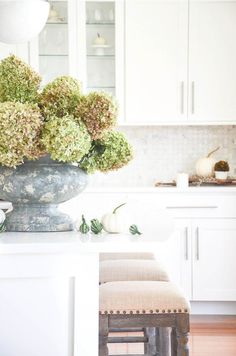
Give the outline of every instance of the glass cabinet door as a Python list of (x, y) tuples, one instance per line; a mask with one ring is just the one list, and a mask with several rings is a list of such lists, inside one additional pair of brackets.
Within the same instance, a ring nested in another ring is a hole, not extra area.
[(38, 40), (38, 65), (39, 71), (43, 78), (42, 86), (44, 85), (58, 76), (65, 75), (69, 75), (69, 67), (68, 24), (68, 3), (66, 0), (62, 1), (60, 0), (54, 1), (50, 1), (50, 11), (48, 19), (46, 24), (44, 28), (40, 34)]
[(115, 1), (86, 1), (86, 45), (87, 55), (86, 59), (87, 63), (87, 92), (100, 90), (108, 92), (114, 95), (116, 94), (115, 85), (115, 16), (116, 18), (115, 9)]

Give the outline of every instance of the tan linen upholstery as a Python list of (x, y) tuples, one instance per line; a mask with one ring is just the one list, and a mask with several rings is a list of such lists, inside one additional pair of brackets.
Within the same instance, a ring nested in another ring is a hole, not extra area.
[(164, 269), (157, 261), (153, 260), (137, 260), (128, 259), (124, 260), (108, 260), (100, 262), (100, 283), (103, 283), (117, 281), (169, 281), (168, 275)]
[(121, 282), (115, 282), (105, 283), (99, 286), (100, 300), (100, 314), (137, 314), (170, 313), (188, 313), (190, 310), (190, 305), (177, 286), (170, 282), (146, 281), (125, 281)]
[(152, 253), (145, 252), (143, 253), (138, 252), (136, 253), (101, 253), (100, 256), (100, 261), (122, 259), (135, 259), (150, 260), (154, 260), (155, 258), (154, 254)]

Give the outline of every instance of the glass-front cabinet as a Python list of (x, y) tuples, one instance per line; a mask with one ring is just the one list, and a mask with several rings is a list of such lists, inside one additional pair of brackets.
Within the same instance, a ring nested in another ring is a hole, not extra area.
[(50, 13), (46, 25), (39, 35), (37, 39), (31, 42), (31, 62), (39, 71), (43, 79), (42, 84), (43, 86), (58, 76), (70, 74), (69, 65), (69, 39), (68, 16), (68, 1), (56, 0), (58, 1), (50, 1)]
[(30, 64), (38, 70), (43, 78), (42, 84), (43, 86), (55, 78), (62, 75), (70, 75), (77, 78), (82, 82), (83, 90), (86, 93), (93, 91), (104, 91), (112, 94), (116, 96), (118, 100), (120, 109), (120, 117), (123, 117), (123, 85), (124, 81), (123, 77), (124, 59), (124, 34), (123, 29), (124, 15), (124, 0), (116, 1), (105, 0), (101, 1), (67, 0), (50, 0), (50, 13), (46, 25), (38, 37), (30, 42), (29, 50), (29, 56)]
[(41, 33), (40, 32), (39, 39), (38, 47), (39, 55), (39, 70), (43, 78), (43, 85), (50, 81), (54, 78), (60, 75), (65, 75), (69, 74), (69, 65), (68, 56), (69, 52), (68, 47), (68, 5), (67, 1), (50, 1), (51, 8), (48, 19), (46, 25)]
[(94, 1), (92, 2), (86, 2), (86, 42), (87, 64), (87, 91), (102, 90), (115, 94), (115, 2), (100, 2)]
[[(121, 10), (122, 2), (110, 1), (105, 0), (101, 1), (67, 0), (50, 0), (51, 7), (49, 17), (45, 26), (38, 38), (32, 41), (30, 45), (30, 61), (33, 66), (38, 69), (43, 78), (43, 86), (58, 76), (65, 75), (73, 75), (82, 81), (84, 93), (96, 90), (117, 94), (117, 78), (122, 79), (117, 70), (118, 65), (117, 56), (117, 38), (119, 38), (116, 27), (117, 19), (117, 15)], [(122, 50), (118, 56), (121, 58)], [(121, 31), (118, 32), (122, 35)]]

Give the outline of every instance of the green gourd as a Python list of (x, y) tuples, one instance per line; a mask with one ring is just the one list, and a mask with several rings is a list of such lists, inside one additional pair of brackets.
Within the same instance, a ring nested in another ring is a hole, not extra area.
[(87, 224), (85, 219), (83, 214), (82, 217), (82, 222), (79, 228), (79, 230), (82, 234), (86, 234), (88, 233), (90, 229), (88, 224)]
[(7, 231), (6, 230), (6, 228), (4, 223), (1, 223), (0, 226), (0, 233)]
[(137, 235), (135, 234), (140, 235), (142, 234), (139, 230), (137, 226), (137, 225), (134, 224), (130, 226), (129, 230), (132, 235)]
[(103, 225), (100, 223), (98, 219), (92, 219), (91, 222), (91, 231), (95, 234), (99, 234), (101, 233), (103, 229)]

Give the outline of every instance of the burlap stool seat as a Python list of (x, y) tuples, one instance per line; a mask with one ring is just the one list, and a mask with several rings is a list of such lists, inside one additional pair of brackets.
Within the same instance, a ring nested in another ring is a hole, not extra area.
[[(188, 346), (189, 318), (190, 307), (188, 302), (183, 295), (179, 288), (170, 282), (156, 281), (123, 281), (117, 282), (104, 283), (100, 287), (100, 303), (99, 307), (100, 315), (99, 355), (100, 356), (108, 356), (108, 351), (107, 344), (109, 341), (108, 335), (109, 329), (116, 328), (128, 328), (132, 327), (151, 328), (159, 329), (157, 328), (172, 328), (172, 342), (167, 341), (171, 350), (171, 355), (182, 356), (189, 356)], [(155, 355), (159, 353), (161, 356), (165, 356), (161, 351), (157, 350), (158, 346), (158, 341), (152, 345), (153, 349), (148, 351)], [(143, 342), (149, 342), (144, 337)]]
[(127, 259), (122, 260), (105, 260), (100, 263), (100, 283), (103, 283), (119, 281), (170, 281), (167, 273), (160, 263), (154, 260), (147, 260)]
[(145, 252), (140, 252), (134, 253), (126, 252), (124, 253), (100, 253), (100, 261), (110, 260), (114, 260), (119, 259), (117, 260), (128, 259), (151, 260), (155, 260), (155, 256), (153, 253)]

